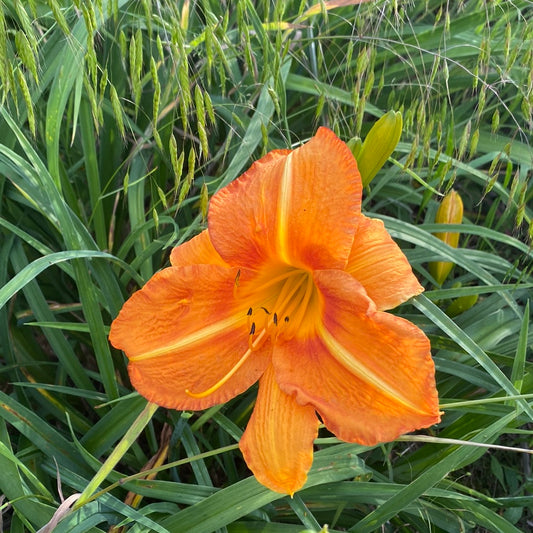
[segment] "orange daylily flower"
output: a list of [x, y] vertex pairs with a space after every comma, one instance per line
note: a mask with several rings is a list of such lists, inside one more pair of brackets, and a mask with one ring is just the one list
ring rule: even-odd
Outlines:
[[305, 484], [320, 420], [342, 440], [368, 445], [393, 440], [399, 435], [440, 422], [440, 416], [429, 340], [416, 325], [386, 312], [423, 290], [404, 255], [386, 231], [382, 222], [361, 214], [362, 185], [356, 162], [347, 146], [324, 127], [310, 141], [295, 150], [275, 150], [253, 164], [247, 172], [212, 197], [208, 217], [208, 229], [171, 251], [171, 266], [154, 275], [141, 290], [133, 294], [111, 326], [110, 341], [127, 354], [132, 385], [151, 402], [178, 410], [201, 410], [227, 401], [260, 381], [256, 405], [240, 443], [244, 459], [260, 483], [273, 490], [291, 495]]

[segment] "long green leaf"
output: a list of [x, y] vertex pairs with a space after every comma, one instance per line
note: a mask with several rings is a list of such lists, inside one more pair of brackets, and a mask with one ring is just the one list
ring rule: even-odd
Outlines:
[[[181, 511], [174, 516], [163, 520], [162, 524], [168, 529], [169, 533], [179, 533], [183, 531], [195, 531], [195, 533], [209, 533], [242, 517], [284, 496], [273, 492], [261, 485], [252, 477], [221, 490], [199, 503]], [[341, 453], [333, 456], [330, 450], [328, 454], [319, 452], [315, 455], [314, 464], [309, 474], [306, 487], [332, 482], [364, 474], [366, 471], [360, 459], [350, 453]], [[228, 506], [228, 502], [239, 502], [239, 505]]]

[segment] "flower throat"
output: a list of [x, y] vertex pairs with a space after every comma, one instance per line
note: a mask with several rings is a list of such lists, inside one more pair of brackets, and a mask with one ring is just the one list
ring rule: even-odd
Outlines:
[[272, 267], [241, 288], [239, 280], [240, 272], [235, 279], [235, 297], [251, 303], [246, 312], [246, 317], [249, 330], [248, 337], [248, 348], [239, 360], [224, 377], [207, 390], [200, 392], [193, 392], [187, 389], [185, 393], [195, 398], [204, 398], [213, 393], [226, 383], [242, 366], [248, 358], [270, 338], [273, 343], [290, 339], [296, 336], [305, 336], [313, 333], [317, 322], [320, 318], [320, 310], [318, 294], [312, 276], [308, 271], [291, 267]]

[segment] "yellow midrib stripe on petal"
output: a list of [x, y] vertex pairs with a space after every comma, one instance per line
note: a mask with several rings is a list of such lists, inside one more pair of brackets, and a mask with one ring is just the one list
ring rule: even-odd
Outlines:
[[204, 342], [211, 337], [215, 337], [227, 330], [232, 329], [241, 324], [246, 324], [246, 318], [239, 316], [233, 316], [228, 318], [208, 325], [178, 339], [174, 342], [161, 347], [157, 349], [148, 351], [134, 356], [128, 356], [130, 361], [134, 362], [157, 357], [167, 354], [169, 352], [178, 351], [182, 349], [188, 348], [200, 342]]
[[277, 211], [277, 233], [276, 237], [277, 251], [281, 259], [285, 262], [290, 264], [290, 257], [288, 247], [288, 235], [289, 215], [292, 198], [292, 153], [287, 155], [280, 183]]
[[319, 335], [334, 358], [358, 378], [382, 392], [383, 394], [407, 407], [414, 412], [421, 414], [427, 414], [427, 412], [412, 402], [402, 394], [402, 392], [396, 389], [358, 361], [353, 356], [345, 347], [341, 345], [333, 335], [323, 326], [319, 330]]

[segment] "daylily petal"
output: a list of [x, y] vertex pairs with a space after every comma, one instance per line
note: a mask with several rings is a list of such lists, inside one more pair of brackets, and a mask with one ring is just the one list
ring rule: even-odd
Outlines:
[[211, 388], [230, 372], [249, 349], [249, 326], [245, 309], [240, 309], [232, 299], [237, 269], [210, 265], [196, 265], [184, 267], [170, 267], [154, 275], [148, 283], [128, 300], [111, 326], [110, 340], [115, 347], [123, 350], [130, 360], [128, 369], [133, 386], [149, 400], [168, 408], [198, 410], [227, 401], [248, 388], [261, 376], [270, 361], [271, 347], [268, 339], [261, 347], [254, 350], [234, 375], [226, 382], [206, 397], [196, 398], [185, 392], [200, 393]]
[[315, 337], [295, 338], [275, 346], [273, 352], [273, 363], [280, 388], [288, 394], [296, 394], [296, 400], [303, 405], [310, 404], [314, 406], [328, 428], [341, 439], [366, 445], [392, 440], [405, 433], [437, 423], [440, 419], [429, 341], [422, 331], [410, 322], [390, 314], [377, 311], [361, 285], [347, 273], [336, 271], [315, 272], [315, 281], [324, 301], [324, 322]]
[[274, 491], [291, 495], [302, 487], [307, 478], [307, 473], [313, 463], [313, 442], [318, 432], [318, 419], [312, 406], [304, 406], [297, 404], [293, 397], [286, 394], [280, 390], [275, 380], [273, 368], [269, 366], [260, 380], [258, 394], [254, 410], [239, 445], [247, 464], [259, 482]]
[[396, 307], [424, 290], [413, 273], [408, 260], [386, 230], [382, 221], [361, 216], [345, 271], [349, 273], [363, 285], [369, 297], [374, 301], [378, 310], [382, 311]]
[[170, 256], [170, 261], [173, 266], [184, 266], [198, 264], [210, 264], [224, 266], [229, 266], [220, 256], [213, 246], [207, 229], [196, 236], [173, 249]]
[[343, 268], [347, 260], [361, 207], [362, 186], [356, 163], [348, 147], [326, 128], [321, 128], [311, 140], [294, 151], [274, 151], [257, 161], [246, 173], [213, 196], [208, 217], [209, 231], [214, 247], [228, 264], [254, 269], [272, 261], [315, 269], [332, 268]]

